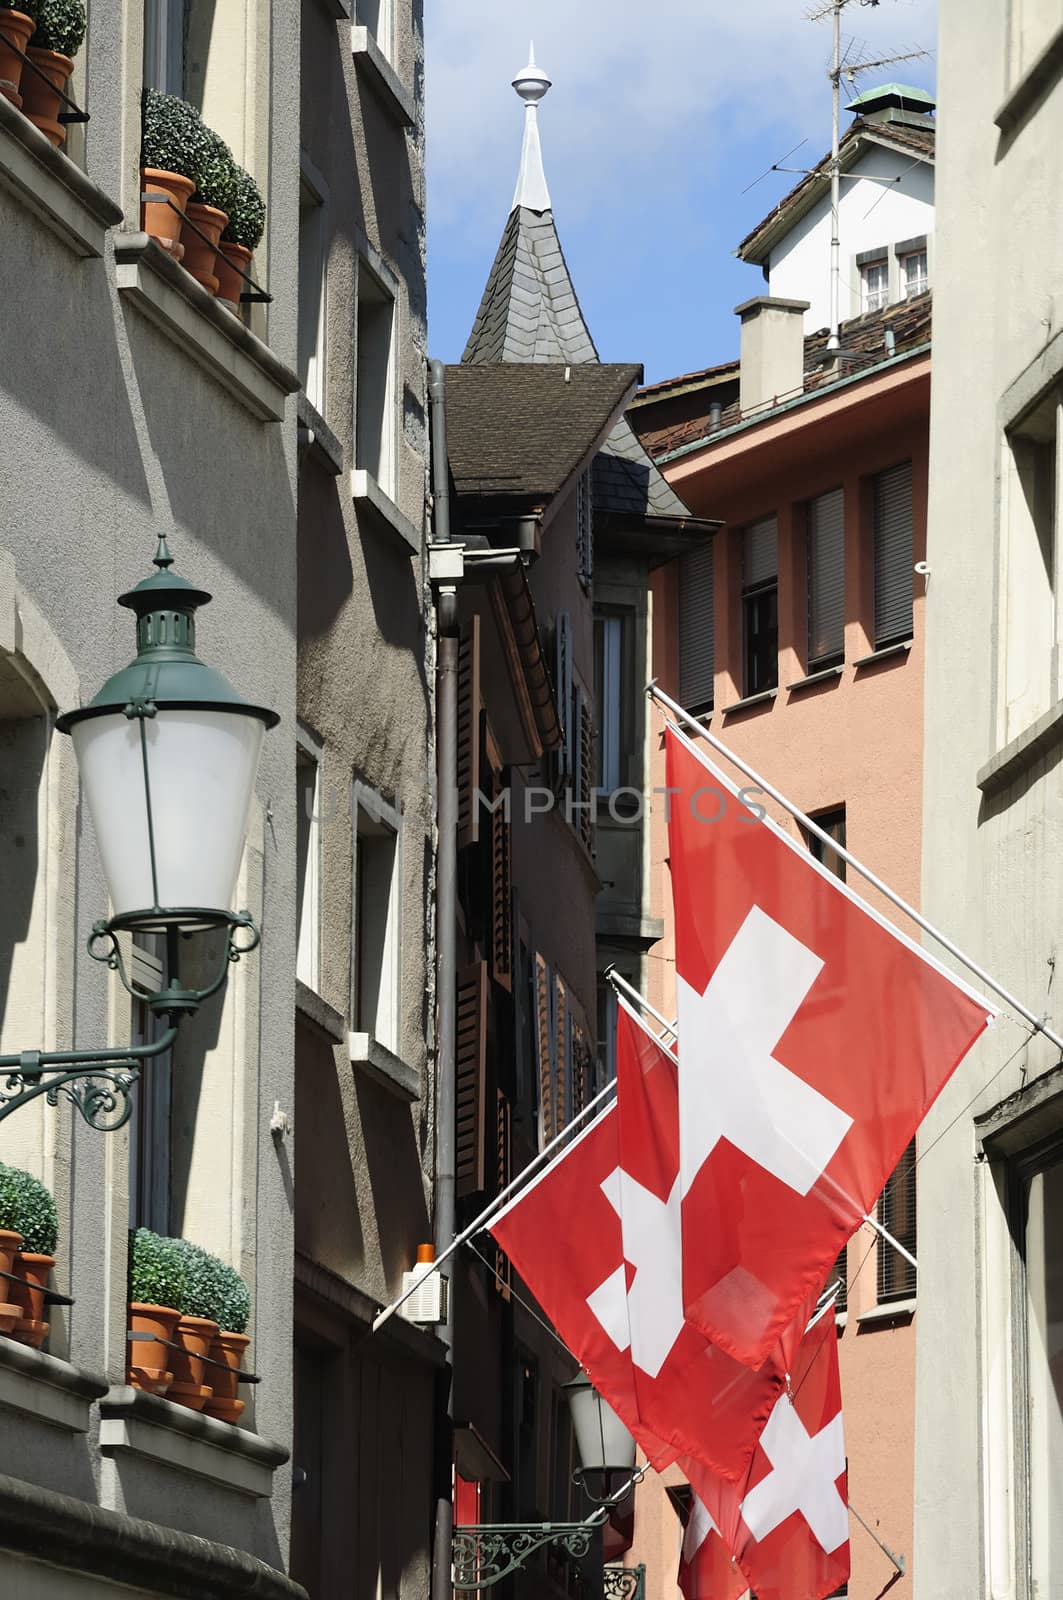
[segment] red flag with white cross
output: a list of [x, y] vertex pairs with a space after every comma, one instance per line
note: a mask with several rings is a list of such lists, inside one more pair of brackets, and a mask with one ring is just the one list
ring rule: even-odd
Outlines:
[[671, 726], [667, 738], [670, 861], [675, 915], [680, 1127], [680, 1203], [683, 1237], [683, 1296], [686, 1318], [737, 1359], [756, 1368], [765, 1360], [805, 1297], [822, 1283], [838, 1252], [868, 1214], [934, 1099], [992, 1017], [994, 1009], [818, 864], [800, 844], [744, 802], [733, 785]]
[[763, 1431], [745, 1484], [740, 1487], [709, 1475], [695, 1462], [684, 1462], [693, 1491], [759, 1600], [823, 1600], [849, 1580], [850, 1560], [847, 1477], [834, 1310], [828, 1307], [806, 1332], [794, 1365], [789, 1392], [780, 1396]]
[[693, 1494], [690, 1509], [685, 1527], [677, 1581], [684, 1600], [738, 1600], [747, 1590], [747, 1580], [728, 1550], [707, 1508], [697, 1495]]

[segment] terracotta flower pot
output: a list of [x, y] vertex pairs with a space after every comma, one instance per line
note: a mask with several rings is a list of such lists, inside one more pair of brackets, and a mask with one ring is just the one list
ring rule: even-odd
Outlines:
[[[218, 278], [216, 274], [217, 250], [222, 232], [228, 222], [228, 215], [217, 208], [199, 203], [188, 203], [185, 216], [199, 228], [200, 234], [187, 225], [182, 228], [181, 241], [184, 248], [183, 264], [193, 277], [213, 295], [218, 293]], [[204, 234], [209, 242], [205, 242], [200, 233]]]
[[130, 1331], [144, 1337], [129, 1341], [127, 1380], [131, 1386], [159, 1394], [165, 1393], [173, 1379], [170, 1358], [179, 1353], [155, 1342], [159, 1338], [174, 1342], [180, 1313], [177, 1309], [146, 1303], [132, 1302], [129, 1308]]
[[[13, 1272], [15, 1256], [21, 1250], [22, 1238], [16, 1231], [5, 1229], [0, 1229], [0, 1272], [9, 1273]], [[7, 1287], [9, 1280], [0, 1278], [0, 1294], [6, 1294]]]
[[31, 46], [27, 51], [30, 61], [36, 65], [43, 77], [29, 68], [25, 68], [21, 85], [22, 111], [48, 138], [55, 148], [61, 147], [66, 137], [66, 127], [57, 119], [62, 103], [59, 91], [63, 91], [74, 68], [74, 60], [60, 53]]
[[144, 232], [154, 239], [179, 262], [183, 259], [184, 250], [180, 240], [182, 219], [189, 199], [195, 190], [195, 182], [181, 175], [163, 169], [143, 168], [141, 172], [142, 193], [164, 195], [172, 202], [172, 206], [161, 201], [142, 203], [142, 224]]
[[11, 1335], [21, 1315], [20, 1307], [16, 1303], [0, 1301], [0, 1334]]
[[217, 297], [238, 311], [240, 306], [240, 296], [245, 286], [239, 272], [250, 274], [252, 252], [244, 246], [222, 240], [220, 247], [221, 255], [215, 260], [215, 270], [218, 280]]
[[197, 1391], [210, 1378], [204, 1358], [209, 1355], [212, 1342], [218, 1333], [218, 1325], [214, 1320], [192, 1316], [184, 1315], [179, 1318], [175, 1337], [180, 1349], [172, 1351], [170, 1363], [174, 1374], [173, 1390], [183, 1385]]
[[23, 13], [0, 6], [0, 34], [5, 35], [0, 40], [0, 93], [18, 108], [23, 104], [19, 91], [24, 67], [23, 61], [12, 46], [25, 53], [29, 40], [36, 28], [35, 20]]
[[10, 1284], [10, 1297], [20, 1307], [20, 1321], [15, 1325], [14, 1337], [37, 1348], [48, 1335], [50, 1325], [44, 1318], [45, 1299], [44, 1294], [50, 1272], [54, 1269], [56, 1259], [48, 1255], [20, 1251], [16, 1257], [14, 1270], [22, 1281]]
[[234, 1424], [245, 1409], [245, 1402], [237, 1398], [238, 1372], [241, 1368], [250, 1340], [246, 1334], [220, 1331], [211, 1344], [210, 1355], [212, 1361], [224, 1364], [209, 1368], [214, 1390], [213, 1398], [204, 1407], [206, 1414]]

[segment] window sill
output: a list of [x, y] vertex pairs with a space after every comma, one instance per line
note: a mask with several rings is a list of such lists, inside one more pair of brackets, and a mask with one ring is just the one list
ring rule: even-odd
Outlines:
[[420, 534], [413, 524], [403, 514], [381, 487], [373, 475], [363, 469], [355, 469], [351, 472], [351, 493], [357, 509], [365, 511], [373, 521], [399, 540], [409, 553], [416, 554], [420, 552], [422, 542]]
[[283, 421], [286, 397], [300, 388], [298, 377], [221, 302], [207, 292], [182, 266], [144, 233], [118, 235], [115, 246], [117, 284], [120, 292], [192, 360], [209, 374], [261, 421]]
[[758, 692], [753, 695], [747, 696], [721, 709], [725, 718], [760, 706], [768, 706], [775, 700], [778, 694], [778, 687]]
[[57, 1358], [0, 1336], [0, 1410], [19, 1413], [72, 1433], [85, 1433], [89, 1430], [91, 1404], [108, 1392], [107, 1381]]
[[888, 1302], [883, 1302], [868, 1310], [857, 1314], [856, 1321], [859, 1327], [873, 1327], [877, 1325], [892, 1324], [902, 1321], [910, 1322], [916, 1313], [917, 1302], [914, 1297]]
[[1015, 131], [1026, 119], [1041, 98], [1051, 87], [1063, 69], [1063, 28], [1062, 26], [1015, 85], [995, 114], [993, 120], [1002, 133], [1009, 134]]
[[368, 28], [357, 24], [352, 26], [352, 52], [357, 70], [364, 71], [370, 83], [392, 120], [402, 127], [413, 128], [418, 120], [414, 98], [409, 94]]
[[308, 450], [325, 470], [335, 476], [340, 476], [343, 469], [343, 446], [321, 415], [304, 393], [300, 391], [297, 404], [300, 447]]
[[912, 646], [913, 640], [907, 639], [875, 650], [869, 654], [854, 661], [853, 665], [856, 670], [864, 669], [907, 656]]
[[283, 1446], [264, 1440], [248, 1431], [131, 1387], [114, 1387], [100, 1402], [100, 1449], [107, 1455], [126, 1452], [209, 1480], [250, 1498], [265, 1499], [271, 1495], [273, 1472], [288, 1460], [289, 1453]]
[[1007, 788], [1029, 768], [1063, 740], [1063, 701], [1059, 701], [1019, 735], [1012, 740], [978, 771], [976, 782], [978, 787], [985, 795], [995, 794]]
[[347, 1034], [345, 1018], [316, 991], [301, 980], [296, 980], [296, 1011], [332, 1042], [342, 1044], [346, 1042]]
[[815, 686], [835, 683], [840, 679], [844, 671], [844, 666], [840, 664], [816, 670], [801, 679], [787, 685], [787, 691], [790, 696], [796, 695]]
[[0, 95], [0, 184], [28, 207], [76, 255], [84, 259], [103, 257], [107, 231], [122, 221], [122, 209], [63, 153], [53, 147], [48, 139], [4, 97]]
[[399, 1098], [411, 1103], [417, 1102], [422, 1098], [421, 1074], [367, 1033], [351, 1032], [348, 1036], [350, 1061], [375, 1082]]

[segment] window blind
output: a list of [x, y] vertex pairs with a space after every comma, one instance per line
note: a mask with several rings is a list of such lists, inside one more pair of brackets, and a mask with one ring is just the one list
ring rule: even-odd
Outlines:
[[777, 574], [777, 521], [774, 515], [749, 525], [744, 531], [743, 542], [743, 588], [748, 589], [775, 581]]
[[874, 631], [876, 648], [911, 637], [913, 625], [912, 465], [909, 461], [876, 475], [873, 481], [874, 498]]
[[711, 708], [714, 695], [714, 617], [713, 544], [681, 557], [679, 566], [679, 694], [681, 702], [686, 709]]
[[[913, 1254], [917, 1254], [916, 1211], [916, 1144], [914, 1139], [906, 1149], [884, 1189], [879, 1202], [879, 1219], [883, 1227]], [[878, 1297], [880, 1301], [910, 1297], [916, 1293], [916, 1269], [887, 1242], [880, 1239], [877, 1246], [878, 1268]]]
[[809, 501], [807, 510], [808, 604], [809, 608], [808, 671], [844, 658], [845, 595], [844, 590], [844, 494], [840, 488]]

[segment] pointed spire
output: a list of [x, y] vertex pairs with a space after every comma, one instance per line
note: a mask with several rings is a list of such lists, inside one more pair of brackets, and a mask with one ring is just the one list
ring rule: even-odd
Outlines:
[[552, 210], [551, 202], [544, 171], [537, 119], [537, 106], [551, 87], [551, 80], [535, 63], [533, 42], [530, 46], [528, 65], [514, 78], [512, 86], [525, 105], [525, 125], [520, 168], [511, 211], [521, 207], [540, 213]]

